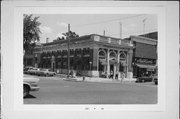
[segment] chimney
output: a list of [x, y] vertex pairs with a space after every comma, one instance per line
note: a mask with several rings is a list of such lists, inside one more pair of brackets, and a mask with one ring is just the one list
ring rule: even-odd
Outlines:
[[48, 43], [49, 38], [46, 38], [46, 43]]

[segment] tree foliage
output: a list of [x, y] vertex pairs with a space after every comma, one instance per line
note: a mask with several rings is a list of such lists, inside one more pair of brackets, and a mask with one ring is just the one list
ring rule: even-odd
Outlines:
[[32, 14], [29, 15], [25, 14], [22, 16], [24, 17], [23, 22], [24, 27], [23, 30], [23, 45], [25, 54], [31, 54], [36, 42], [40, 40], [40, 36], [39, 36], [41, 32], [39, 27], [41, 23], [38, 20], [39, 17], [34, 17], [34, 19]]
[[57, 40], [65, 40], [65, 38], [63, 37], [58, 37]]
[[70, 39], [77, 38], [80, 36], [74, 32], [70, 31], [69, 32], [63, 33], [61, 34], [63, 35], [67, 38], [65, 39]]

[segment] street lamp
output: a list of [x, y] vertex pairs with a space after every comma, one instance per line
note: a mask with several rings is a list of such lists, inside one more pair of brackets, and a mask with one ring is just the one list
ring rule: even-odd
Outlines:
[[90, 66], [90, 72], [91, 70], [91, 66], [92, 62], [91, 61], [89, 62]]

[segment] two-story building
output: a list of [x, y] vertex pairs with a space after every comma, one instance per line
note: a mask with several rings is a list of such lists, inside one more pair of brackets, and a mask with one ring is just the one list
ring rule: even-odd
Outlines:
[[[70, 50], [70, 56], [69, 54], [70, 62], [70, 70], [74, 71], [79, 72], [83, 75], [88, 76], [92, 76], [99, 77], [103, 74], [107, 74], [106, 75], [110, 74], [110, 70], [114, 72], [114, 74], [119, 71], [125, 73], [126, 77], [128, 77], [132, 76], [132, 64], [133, 48], [133, 43], [129, 40], [116, 38], [105, 36], [95, 34], [91, 34], [91, 35], [82, 36], [78, 38], [70, 39], [70, 44], [69, 42]], [[68, 56], [68, 44], [67, 40], [56, 40], [53, 42], [46, 43], [36, 46], [36, 47], [34, 51], [35, 65], [41, 68], [50, 68], [58, 73], [60, 73], [67, 74]]]
[[157, 73], [157, 42], [159, 42], [155, 39], [145, 37], [141, 36], [131, 36], [128, 39], [132, 41], [135, 48], [133, 50], [133, 58], [132, 62], [133, 68], [133, 76], [135, 77], [139, 77], [147, 75], [151, 75]]

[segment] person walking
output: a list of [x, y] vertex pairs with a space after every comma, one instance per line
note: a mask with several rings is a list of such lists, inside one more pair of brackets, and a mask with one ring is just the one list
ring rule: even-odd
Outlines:
[[112, 78], [113, 80], [113, 71], [111, 69], [110, 74], [110, 78], [109, 76], [110, 80]]
[[118, 75], [119, 75], [118, 71], [116, 71], [115, 80], [118, 80]]

